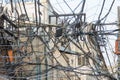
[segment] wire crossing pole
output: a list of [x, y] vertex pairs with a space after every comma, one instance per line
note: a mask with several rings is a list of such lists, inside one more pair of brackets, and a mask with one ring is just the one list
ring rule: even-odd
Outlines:
[[[118, 55], [118, 61], [117, 59], [118, 65], [118, 80], [120, 80], [120, 55]], [[118, 8], [118, 23], [119, 23], [118, 27], [120, 30], [120, 5]], [[118, 40], [120, 37], [120, 35], [118, 35]], [[120, 45], [119, 43], [118, 47]], [[120, 31], [119, 32], [120, 34]]]
[[[2, 15], [0, 17], [0, 27], [3, 27], [4, 23], [4, 19], [1, 17]], [[0, 6], [0, 15], [3, 11], [3, 8], [4, 7]]]

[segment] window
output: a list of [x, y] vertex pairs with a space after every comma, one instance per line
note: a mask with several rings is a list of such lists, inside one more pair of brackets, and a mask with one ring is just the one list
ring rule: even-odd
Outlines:
[[83, 56], [78, 56], [78, 65], [85, 66], [83, 65], [88, 65], [89, 63], [89, 61], [87, 57]]

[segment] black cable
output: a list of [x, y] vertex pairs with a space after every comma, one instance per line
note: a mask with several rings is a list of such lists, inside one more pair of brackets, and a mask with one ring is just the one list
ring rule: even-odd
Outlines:
[[22, 10], [20, 3], [20, 1], [18, 0], [18, 4], [20, 8], [21, 13], [23, 13]]
[[[103, 42], [104, 44], [104, 40], [102, 39], [104, 39], [104, 35], [101, 35], [100, 37], [98, 34], [96, 35], [97, 37], [95, 37], [98, 44], [98, 47], [100, 51], [100, 46], [98, 40], [100, 39], [96, 38], [99, 37], [103, 40], [100, 40], [100, 43], [102, 43]], [[100, 34], [103, 33], [104, 34], [105, 32], [105, 30], [103, 26], [98, 26], [96, 27], [98, 27], [97, 31], [100, 30], [99, 32]], [[105, 46], [104, 46], [106, 53], [106, 54], [108, 58], [109, 63], [112, 70], [113, 73], [113, 71], [112, 66], [109, 58], [108, 53]], [[103, 31], [102, 32], [102, 27], [103, 27]], [[102, 58], [104, 59], [103, 56]], [[100, 53], [102, 53], [101, 51]], [[100, 28], [100, 29], [99, 30], [99, 28]], [[102, 57], [102, 54], [101, 55]], [[104, 61], [104, 63], [105, 63], [105, 62]], [[105, 66], [106, 66], [106, 65], [105, 64]]]
[[75, 7], [74, 11], [73, 9], [74, 13], [80, 5], [83, 1], [83, 0]]
[[105, 19], [109, 14], [110, 13], [115, 1], [116, 0], [113, 0], [113, 1], [107, 13], [104, 17], [99, 20], [101, 20]]
[[[90, 49], [88, 45], [88, 44], [84, 38], [84, 40], [85, 44], [88, 50], [87, 49], [88, 53], [91, 53]], [[97, 71], [98, 71], [98, 67], [97, 69], [95, 62], [93, 60], [93, 64], [94, 64]], [[90, 54], [86, 55], [84, 55], [87, 60], [89, 57], [88, 55]], [[99, 80], [98, 77], [99, 76], [95, 76], [97, 80]], [[95, 73], [96, 73], [93, 68], [92, 69], [95, 75]], [[88, 62], [91, 67], [92, 67], [89, 61]], [[80, 42], [79, 45], [81, 46]], [[94, 54], [93, 51], [92, 53]]]
[[[102, 73], [98, 74], [94, 74], [84, 73], [78, 71], [74, 71], [74, 68], [70, 68], [63, 66], [59, 65], [55, 65], [55, 66], [47, 64], [50, 68], [51, 67], [49, 70], [53, 68], [53, 69], [64, 70], [62, 71], [72, 72], [83, 75], [97, 76], [103, 76], [111, 78], [113, 80], [117, 80], [115, 78], [108, 74]], [[47, 65], [43, 63], [29, 63], [25, 62], [26, 64], [33, 65], [41, 65], [39, 64], [43, 65]]]
[[[67, 61], [63, 54], [61, 54], [64, 59], [69, 67], [70, 65], [71, 64], [67, 63]], [[68, 42], [68, 44], [63, 51], [64, 52], [68, 46], [69, 44]], [[75, 74], [79, 80], [80, 80], [79, 76], [75, 73]], [[48, 35], [49, 35], [45, 29], [44, 30], [47, 34]], [[58, 50], [58, 47], [59, 46], [55, 45], [57, 48]], [[53, 41], [52, 39], [53, 43], [57, 44]]]
[[58, 16], [58, 14], [54, 9], [50, 2], [50, 0], [47, 0], [48, 3], [53, 12], [52, 13], [57, 16]]
[[[53, 6], [51, 5], [51, 2], [49, 0], [47, 0], [47, 2], [48, 3], [50, 8], [47, 7], [41, 4], [42, 7], [46, 8], [51, 13], [55, 15], [55, 17], [58, 17], [58, 19], [61, 19], [58, 17], [59, 14], [54, 10]], [[51, 9], [50, 8], [51, 8]]]
[[[17, 10], [15, 6], [15, 10], [17, 14], [18, 18], [18, 25], [17, 26], [21, 25], [20, 24], [20, 19], [19, 21], [20, 18], [18, 10]], [[17, 37], [19, 38], [20, 37], [19, 28], [18, 26], [17, 30], [18, 34]]]
[[[93, 50], [94, 49], [97, 53], [98, 51], [99, 55], [101, 55], [103, 62], [103, 63], [105, 66], [106, 69], [107, 67], [105, 63], [105, 61], [102, 55], [102, 53], [99, 46], [96, 44], [100, 44], [99, 43], [95, 41], [97, 41], [97, 37], [96, 39], [97, 35], [95, 35], [96, 33], [92, 36], [88, 35], [90, 37], [87, 38], [89, 42], [89, 43]], [[98, 46], [96, 48], [93, 46]], [[94, 37], [93, 38], [93, 36], [94, 36]], [[94, 39], [95, 39], [95, 40], [94, 41]]]
[[4, 13], [1, 17], [9, 23], [15, 28], [17, 28], [17, 26], [7, 17]]
[[[83, 12], [83, 7], [81, 11]], [[46, 41], [44, 44], [46, 45]], [[38, 22], [37, 20], [36, 22]], [[54, 11], [53, 12], [54, 14]], [[37, 18], [37, 17], [36, 16], [36, 18]]]
[[25, 4], [24, 0], [22, 0], [23, 7], [26, 15], [27, 16], [27, 20], [30, 21], [28, 15], [25, 5]]
[[103, 10], [105, 3], [106, 0], [103, 0], [102, 7], [98, 17], [98, 20], [100, 20], [100, 17], [103, 11]]
[[71, 11], [75, 18], [75, 13], [74, 12], [65, 0], [63, 0], [68, 7]]
[[[40, 5], [38, 4], [38, 10], [39, 22], [39, 27], [41, 24], [41, 14], [40, 9]], [[40, 0], [38, 0], [38, 2], [39, 4]]]
[[83, 3], [80, 13], [83, 13], [86, 1], [87, 0], [83, 0]]
[[[46, 48], [50, 51], [50, 49], [48, 45], [46, 43], [42, 38], [43, 37], [39, 36], [37, 37], [45, 44]], [[61, 65], [59, 61], [52, 55], [49, 53], [48, 55], [53, 57], [51, 58], [54, 58], [57, 63], [57, 64]], [[68, 78], [70, 80], [71, 80], [69, 76], [65, 73], [65, 70], [64, 72]], [[53, 52], [50, 53], [55, 54]]]
[[58, 0], [56, 0], [57, 3], [63, 12], [66, 13], [62, 7], [59, 3]]
[[[79, 11], [80, 14], [83, 13], [85, 6], [86, 0], [84, 0], [82, 6], [80, 13]], [[81, 16], [77, 18], [80, 18], [81, 23], [84, 23], [82, 21], [82, 17], [83, 15], [79, 15]], [[85, 16], [86, 15], [84, 15], [84, 16]], [[85, 21], [84, 22], [85, 24]], [[85, 26], [85, 25], [84, 24], [84, 26]]]
[[[87, 44], [86, 40], [85, 39], [84, 37], [84, 41], [86, 46], [88, 50], [87, 49], [88, 53], [91, 53], [91, 52], [88, 45]], [[78, 42], [78, 43], [81, 48], [82, 49], [82, 46], [79, 41], [75, 41], [77, 42]], [[89, 54], [88, 55], [86, 54], [83, 55], [88, 59], [89, 55], [88, 57]], [[97, 68], [95, 63], [94, 62], [93, 60], [93, 64], [94, 64], [96, 69], [98, 70], [98, 68]], [[97, 76], [96, 75], [96, 79], [99, 80]], [[96, 73], [94, 72], [93, 70], [94, 74]], [[83, 51], [84, 50], [82, 50], [82, 51]], [[90, 65], [91, 65], [91, 64], [90, 63]]]
[[18, 38], [11, 32], [7, 30], [2, 27], [0, 27], [0, 29], [4, 30], [7, 34], [15, 38], [16, 39]]
[[38, 20], [37, 9], [37, 0], [34, 0], [35, 10], [35, 16], [36, 22], [36, 26], [38, 26]]
[[11, 4], [11, 9], [13, 13], [13, 0], [10, 0]]
[[[76, 43], [72, 40], [70, 39], [72, 38], [68, 38], [74, 45], [82, 51], [84, 55], [87, 55], [87, 52], [82, 49], [84, 48], [81, 47]], [[87, 56], [94, 61], [98, 66], [101, 66], [94, 58], [89, 55]]]

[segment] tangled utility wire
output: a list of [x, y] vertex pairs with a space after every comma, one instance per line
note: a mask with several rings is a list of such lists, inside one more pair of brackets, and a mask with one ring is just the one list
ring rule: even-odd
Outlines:
[[[48, 8], [44, 5], [39, 2], [39, 0], [34, 0], [33, 6], [34, 6], [33, 12], [34, 10], [35, 21], [31, 22], [29, 18], [29, 15], [26, 8], [27, 4], [22, 0], [21, 1], [21, 3], [18, 0], [18, 4], [20, 4], [22, 4], [23, 8], [24, 14], [20, 14], [20, 12], [14, 6], [15, 3], [11, 0], [11, 12], [15, 12], [17, 16], [12, 20], [11, 16], [8, 16], [10, 15], [6, 13], [6, 8], [3, 8], [2, 13], [0, 13], [0, 20], [2, 24], [0, 26], [1, 31], [0, 32], [0, 45], [0, 49], [1, 55], [0, 53], [1, 61], [0, 59], [1, 64], [0, 64], [2, 68], [0, 68], [1, 69], [0, 74], [5, 74], [10, 79], [30, 79], [34, 78], [41, 79], [45, 77], [46, 79], [52, 75], [52, 77], [54, 77], [53, 73], [58, 71], [58, 73], [62, 73], [67, 79], [72, 80], [71, 75], [68, 75], [67, 72], [71, 73], [69, 74], [74, 74], [77, 79], [80, 80], [80, 76], [78, 75], [85, 75], [96, 76], [97, 80], [100, 80], [102, 75], [103, 76], [107, 77], [112, 80], [116, 80], [115, 79], [109, 72], [106, 66], [102, 53], [100, 49], [100, 45], [105, 46], [106, 44], [105, 40], [106, 40], [104, 35], [108, 34], [108, 35], [112, 33], [110, 32], [106, 32], [102, 26], [95, 26], [99, 24], [88, 24], [86, 21], [86, 14], [84, 13], [84, 9], [86, 1], [86, 0], [80, 2], [74, 10], [72, 10], [68, 3], [64, 0], [63, 1], [71, 11], [73, 13], [68, 15], [69, 14], [62, 15], [58, 14], [54, 9], [50, 1], [48, 0], [47, 1], [51, 9]], [[42, 14], [40, 11], [41, 7], [49, 9], [47, 10], [53, 14], [49, 17], [50, 20], [54, 17], [59, 19], [62, 22], [55, 21], [59, 24], [54, 25], [48, 24], [42, 24], [41, 22], [41, 18]], [[87, 64], [85, 64], [79, 67], [80, 66], [72, 66], [69, 61], [70, 60], [68, 56], [70, 56], [70, 55], [74, 56], [75, 54], [76, 58], [83, 56], [87, 59]], [[92, 73], [85, 73], [79, 72], [79, 71], [82, 66], [89, 66]], [[73, 12], [82, 4], [80, 12], [77, 14]], [[108, 13], [103, 18], [98, 20], [103, 20], [109, 14], [114, 2], [113, 2], [110, 8]], [[74, 51], [71, 46], [71, 43], [77, 50], [78, 51]], [[102, 7], [99, 17], [100, 18], [103, 9]], [[118, 29], [111, 31], [114, 32], [120, 30]], [[89, 60], [92, 60], [93, 64], [90, 63]], [[104, 71], [108, 72], [107, 75]], [[73, 60], [71, 60], [71, 63], [73, 63]], [[65, 61], [65, 64], [61, 63]], [[19, 5], [20, 9], [21, 5]], [[103, 4], [104, 6], [104, 1]], [[56, 56], [57, 53], [57, 58]], [[60, 60], [62, 59], [63, 61]]]

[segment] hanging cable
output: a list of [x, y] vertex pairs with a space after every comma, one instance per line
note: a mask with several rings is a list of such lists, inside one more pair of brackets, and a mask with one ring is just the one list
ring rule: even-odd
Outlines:
[[56, 0], [57, 3], [63, 12], [66, 14], [66, 13], [62, 7], [59, 3], [58, 0]]
[[98, 17], [98, 20], [100, 20], [101, 14], [102, 14], [105, 3], [106, 0], [103, 0], [102, 7]]
[[35, 12], [35, 16], [36, 22], [36, 26], [38, 26], [38, 19], [37, 8], [37, 0], [34, 0]]
[[99, 20], [101, 20], [105, 19], [109, 14], [110, 13], [115, 1], [116, 0], [113, 0], [111, 5], [107, 13], [104, 17]]
[[11, 10], [13, 13], [13, 0], [10, 0], [11, 4]]
[[58, 14], [54, 9], [50, 2], [50, 0], [47, 0], [48, 3], [52, 10], [54, 15], [58, 16]]
[[83, 3], [81, 10], [79, 13], [83, 13], [86, 1], [87, 0], [84, 0]]
[[81, 4], [82, 4], [83, 0], [74, 8], [73, 12], [74, 10], [74, 13]]
[[22, 0], [23, 7], [26, 15], [27, 16], [27, 20], [30, 21], [28, 15], [25, 5], [25, 4], [24, 0]]
[[[41, 24], [41, 14], [40, 9], [41, 11], [40, 6], [41, 5], [38, 4], [38, 9], [39, 21], [39, 27]], [[40, 0], [38, 0], [38, 3], [39, 3], [40, 3]]]
[[70, 7], [66, 1], [67, 0], [63, 0], [68, 7], [71, 11], [75, 18], [75, 14], [71, 7]]
[[18, 4], [20, 8], [20, 12], [23, 13], [22, 10], [21, 5], [19, 0], [18, 0]]

